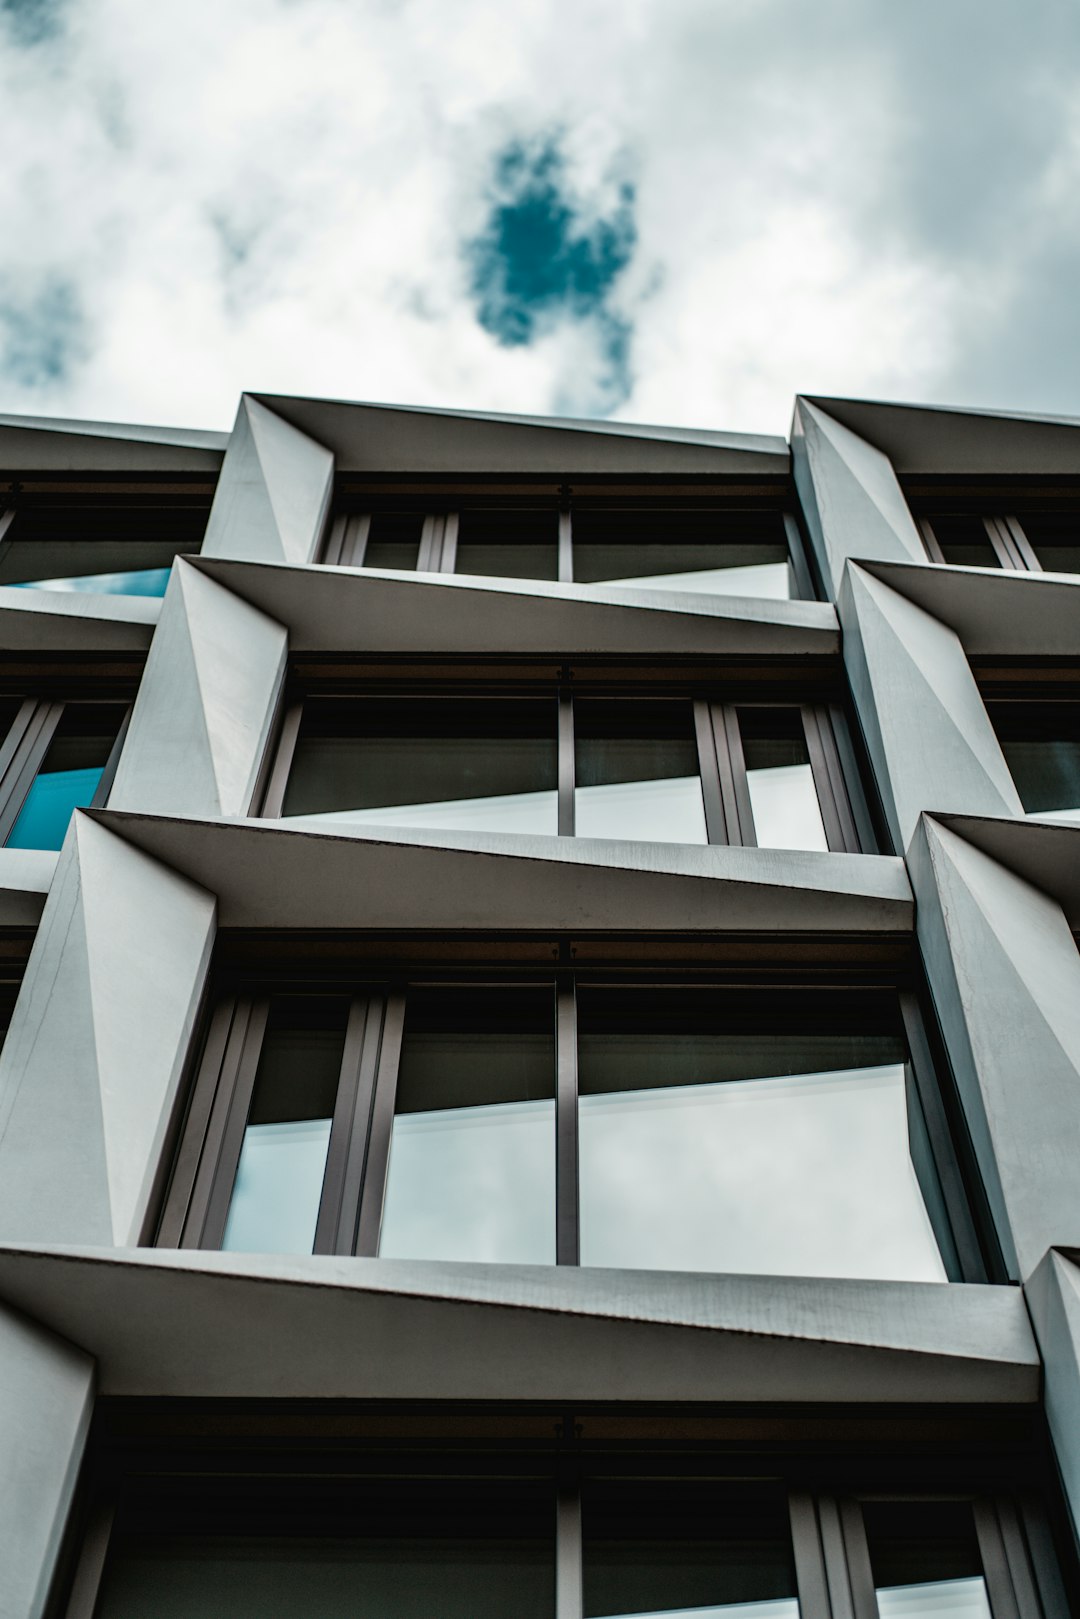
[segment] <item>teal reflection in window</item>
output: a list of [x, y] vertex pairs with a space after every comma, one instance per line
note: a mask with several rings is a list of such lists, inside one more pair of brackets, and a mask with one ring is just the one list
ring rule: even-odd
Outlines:
[[123, 704], [69, 704], [65, 709], [6, 843], [10, 847], [60, 850], [73, 810], [90, 806], [97, 795], [125, 713]]
[[170, 568], [147, 569], [42, 579], [16, 582], [12, 587], [22, 589], [151, 597], [164, 597], [171, 572]]

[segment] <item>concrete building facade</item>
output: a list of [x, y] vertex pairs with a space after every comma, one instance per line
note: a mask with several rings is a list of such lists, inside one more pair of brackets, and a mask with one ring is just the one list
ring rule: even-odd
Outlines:
[[1079, 1610], [1080, 1392], [1080, 422], [799, 397], [790, 439], [244, 395], [230, 435], [0, 417], [0, 1008], [0, 1616], [238, 1615], [728, 1615], [730, 1619], [1054, 1618]]

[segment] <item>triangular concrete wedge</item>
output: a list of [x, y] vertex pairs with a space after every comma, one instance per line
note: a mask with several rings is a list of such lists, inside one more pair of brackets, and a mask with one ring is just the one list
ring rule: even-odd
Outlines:
[[241, 401], [219, 480], [203, 546], [203, 554], [295, 563], [310, 562], [318, 549], [332, 494], [334, 473], [333, 453], [247, 395]]
[[868, 562], [859, 564], [865, 571], [955, 630], [969, 656], [1029, 656], [1037, 649], [1038, 655], [1074, 657], [1080, 644], [1080, 575], [1011, 572], [1003, 570]]
[[771, 1401], [1028, 1403], [1039, 1397], [1038, 1359], [1019, 1290], [977, 1286], [416, 1262], [157, 1251], [22, 1250], [0, 1249], [0, 1296], [96, 1356], [102, 1394], [127, 1396], [584, 1401]]

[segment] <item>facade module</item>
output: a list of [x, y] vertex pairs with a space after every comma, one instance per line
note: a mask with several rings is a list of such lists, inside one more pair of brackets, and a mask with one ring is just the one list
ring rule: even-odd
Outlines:
[[1, 1619], [420, 1618], [1063, 1619], [1080, 1600], [1080, 422], [800, 397], [790, 439], [245, 395], [231, 435], [0, 417], [0, 1483]]

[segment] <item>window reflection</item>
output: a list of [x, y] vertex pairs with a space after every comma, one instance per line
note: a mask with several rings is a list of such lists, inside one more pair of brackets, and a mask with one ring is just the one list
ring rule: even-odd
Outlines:
[[597, 1483], [583, 1492], [583, 1591], [585, 1619], [681, 1619], [692, 1614], [697, 1619], [798, 1619], [799, 1612], [785, 1501], [781, 1495], [744, 1485], [737, 1490], [707, 1485]]
[[461, 511], [454, 571], [460, 574], [525, 578], [554, 581], [558, 579], [558, 514], [553, 510], [483, 510]]
[[739, 721], [755, 835], [759, 847], [828, 851], [828, 841], [818, 798], [801, 713], [796, 709], [746, 709], [739, 710]]
[[17, 581], [15, 588], [69, 592], [152, 597], [164, 597], [171, 573], [171, 567]]
[[408, 1000], [379, 1251], [381, 1256], [549, 1264], [555, 1261], [555, 1122], [554, 999], [552, 990], [415, 990]]
[[575, 512], [573, 520], [573, 578], [579, 582], [618, 582], [654, 588], [787, 599], [796, 595], [782, 518], [778, 513], [626, 509]]
[[1004, 754], [1025, 811], [1040, 818], [1066, 821], [1080, 818], [1080, 706], [1066, 702], [1054, 704], [1019, 703], [987, 705]]
[[60, 850], [74, 809], [90, 806], [97, 793], [126, 710], [120, 705], [70, 704], [65, 708], [40, 768], [28, 792], [7, 841], [8, 847]]
[[1000, 568], [1001, 563], [992, 543], [983, 520], [979, 515], [961, 514], [935, 517], [931, 520], [932, 530], [945, 562], [957, 566]]
[[584, 699], [574, 704], [576, 765], [575, 830], [578, 836], [705, 844], [708, 840], [691, 706], [685, 702], [608, 702]]
[[911, 1156], [910, 1107], [902, 1037], [847, 1002], [824, 1019], [809, 997], [742, 991], [632, 993], [583, 988], [579, 993], [581, 1260], [586, 1265], [943, 1281], [947, 1276]]
[[363, 566], [391, 570], [414, 571], [418, 565], [425, 515], [419, 511], [387, 511], [372, 514], [363, 556]]
[[322, 815], [356, 824], [557, 834], [557, 787], [556, 706], [554, 700], [386, 699], [307, 701], [283, 806], [284, 815]]
[[1080, 573], [1080, 519], [1075, 512], [1030, 514], [1022, 517], [1023, 532], [1043, 569], [1050, 572]]
[[863, 1508], [880, 1619], [992, 1619], [970, 1505], [962, 1502], [865, 1503]]
[[340, 1070], [348, 1007], [343, 999], [277, 997], [263, 1043], [222, 1245], [226, 1251], [310, 1253], [313, 1247]]

